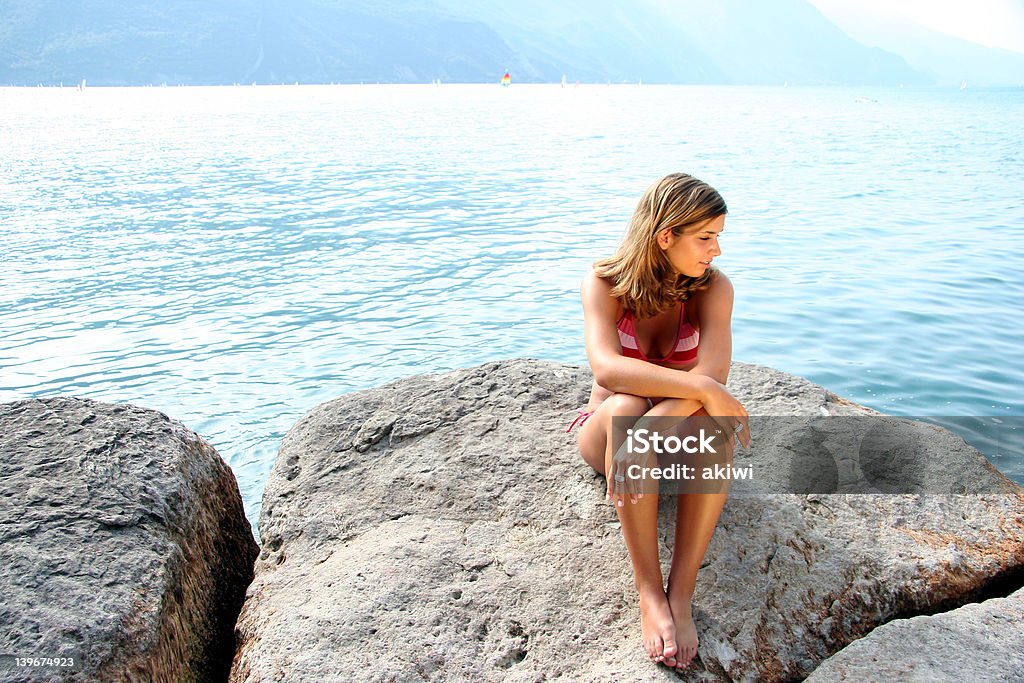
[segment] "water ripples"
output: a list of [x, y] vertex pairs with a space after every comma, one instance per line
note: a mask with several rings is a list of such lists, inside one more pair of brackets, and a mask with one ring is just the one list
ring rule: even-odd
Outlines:
[[[592, 261], [613, 251], [643, 187], [666, 171], [685, 169], [717, 185], [731, 205], [720, 264], [736, 284], [735, 356], [798, 373], [856, 401], [900, 415], [1024, 415], [1020, 354], [1024, 251], [1019, 190], [1024, 170], [1017, 127], [1024, 101], [1021, 91], [869, 90], [871, 102], [854, 102], [861, 90], [681, 87], [311, 87], [64, 90], [4, 89], [0, 94], [0, 187], [5, 192], [0, 308], [0, 400], [65, 393], [149, 405], [180, 419], [210, 439], [236, 470], [250, 517], [256, 519], [263, 483], [284, 432], [310, 407], [343, 393], [409, 375], [522, 355], [585, 363], [577, 285]], [[1024, 481], [1024, 458], [1007, 457], [999, 466]]]

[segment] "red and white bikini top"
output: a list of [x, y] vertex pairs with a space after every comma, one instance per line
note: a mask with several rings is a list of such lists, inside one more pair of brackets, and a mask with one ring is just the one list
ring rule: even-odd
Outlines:
[[635, 319], [632, 311], [626, 310], [617, 323], [617, 328], [620, 342], [624, 356], [651, 362], [679, 364], [689, 364], [696, 360], [698, 351], [699, 339], [699, 331], [687, 321], [685, 313], [685, 304], [681, 302], [677, 339], [672, 351], [665, 358], [648, 358], [640, 348], [636, 338]]

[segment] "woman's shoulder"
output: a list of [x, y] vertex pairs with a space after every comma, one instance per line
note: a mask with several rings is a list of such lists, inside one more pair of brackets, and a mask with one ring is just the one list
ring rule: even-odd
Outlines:
[[731, 281], [724, 272], [716, 268], [713, 274], [710, 285], [708, 289], [710, 291], [714, 290], [719, 293], [719, 295], [727, 293], [730, 297], [733, 291], [733, 286]]
[[622, 305], [619, 299], [612, 294], [614, 285], [606, 279], [599, 276], [592, 269], [581, 281], [581, 297], [585, 307], [592, 307], [608, 314], [613, 314], [616, 319], [622, 314]]
[[715, 268], [707, 284], [693, 292], [692, 298], [715, 298], [727, 294], [731, 294], [733, 290], [733, 286], [730, 279], [719, 269]]
[[608, 280], [597, 275], [597, 274], [592, 268], [583, 279], [581, 285], [581, 291], [585, 296], [587, 293], [600, 294], [606, 296], [610, 296], [614, 285]]
[[699, 319], [702, 313], [708, 310], [731, 310], [733, 303], [734, 293], [733, 286], [729, 278], [721, 271], [716, 268], [708, 285], [696, 291], [686, 303], [688, 314], [694, 315], [695, 319]]

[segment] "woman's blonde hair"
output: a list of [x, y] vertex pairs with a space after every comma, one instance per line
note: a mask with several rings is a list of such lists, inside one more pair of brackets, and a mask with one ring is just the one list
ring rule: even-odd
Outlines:
[[632, 217], [624, 239], [613, 256], [594, 263], [595, 274], [613, 284], [611, 293], [640, 318], [653, 317], [675, 303], [689, 299], [693, 292], [710, 285], [716, 271], [709, 269], [699, 277], [690, 277], [676, 273], [664, 252], [657, 243], [657, 234], [668, 227], [676, 237], [684, 234], [691, 227], [727, 213], [727, 205], [719, 193], [709, 185], [687, 174], [675, 173], [666, 176], [653, 184], [645, 191]]

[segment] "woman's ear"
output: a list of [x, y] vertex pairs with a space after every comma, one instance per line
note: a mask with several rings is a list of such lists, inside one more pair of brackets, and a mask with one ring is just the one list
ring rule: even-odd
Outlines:
[[656, 240], [660, 248], [664, 250], [672, 246], [675, 237], [672, 233], [671, 228], [665, 228], [656, 233]]

